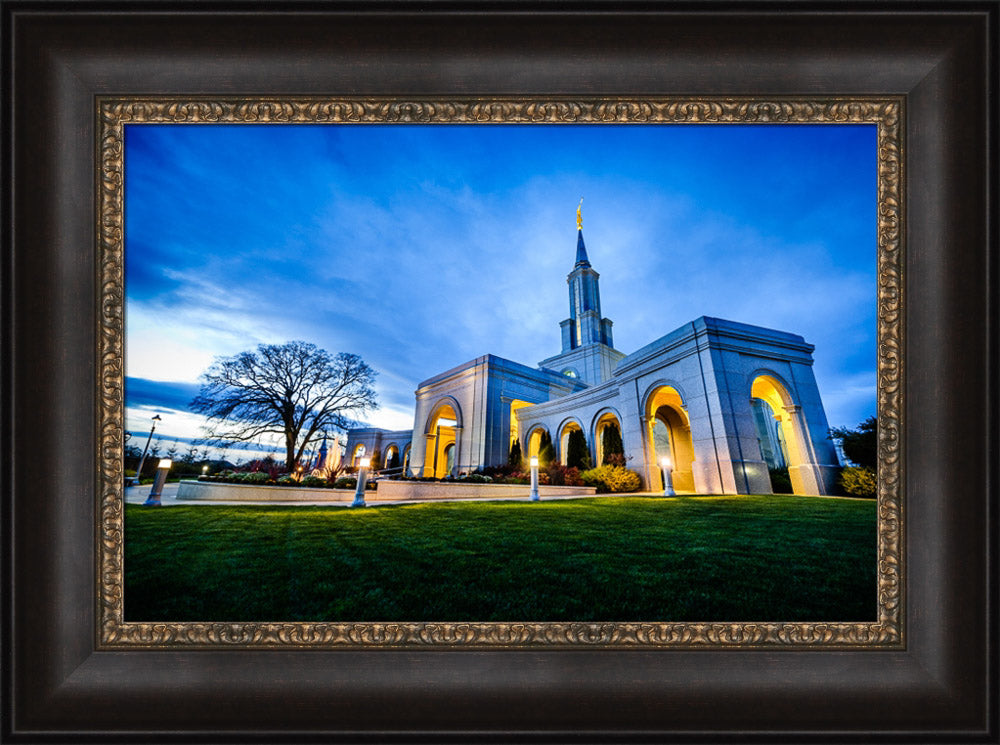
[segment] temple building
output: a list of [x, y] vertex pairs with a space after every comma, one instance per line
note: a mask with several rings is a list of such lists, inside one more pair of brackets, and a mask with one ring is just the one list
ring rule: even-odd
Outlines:
[[589, 262], [578, 208], [576, 258], [568, 277], [569, 317], [561, 322], [561, 351], [532, 367], [488, 354], [428, 378], [417, 387], [413, 430], [393, 431], [372, 428], [349, 430], [346, 454], [352, 466], [364, 455], [378, 452], [380, 469], [394, 462], [408, 474], [441, 477], [506, 463], [515, 439], [525, 456], [537, 455], [544, 432], [549, 434], [558, 461], [564, 464], [570, 433], [582, 430], [594, 465], [603, 463], [604, 429], [615, 426], [620, 434], [628, 467], [639, 472], [646, 490], [662, 489], [661, 460], [669, 457], [675, 490], [682, 493], [739, 494], [772, 492], [768, 468], [787, 468], [795, 494], [832, 494], [838, 461], [813, 371], [813, 346], [796, 334], [701, 316], [627, 355], [614, 348], [611, 320], [602, 316], [598, 275]]

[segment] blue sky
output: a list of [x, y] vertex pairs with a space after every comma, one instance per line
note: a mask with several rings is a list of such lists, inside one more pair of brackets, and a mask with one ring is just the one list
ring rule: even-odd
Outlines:
[[532, 365], [560, 351], [559, 322], [569, 315], [565, 278], [576, 255], [576, 206], [583, 196], [583, 229], [590, 260], [601, 276], [602, 312], [614, 321], [615, 346], [627, 354], [703, 314], [799, 333], [816, 346], [814, 369], [831, 425], [853, 425], [876, 412], [876, 147], [874, 125], [701, 125], [128, 125], [125, 141], [127, 429], [145, 435], [150, 415], [161, 412], [164, 439], [196, 437], [202, 421], [185, 409], [200, 376], [216, 355], [230, 355], [261, 344], [303, 339], [328, 350], [359, 353], [376, 371], [381, 409], [368, 417], [372, 425], [411, 428], [415, 388], [421, 380], [487, 352]]

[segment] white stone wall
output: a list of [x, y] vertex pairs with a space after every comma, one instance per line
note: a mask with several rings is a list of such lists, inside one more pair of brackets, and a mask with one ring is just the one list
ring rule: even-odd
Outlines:
[[[383, 460], [389, 447], [395, 445], [399, 450], [401, 464], [406, 447], [411, 444], [412, 430], [391, 431], [379, 428], [356, 428], [348, 431], [348, 438], [344, 458], [346, 465], [350, 466], [354, 465], [354, 453], [359, 444], [365, 445], [365, 454], [370, 457], [376, 449], [380, 452], [380, 456]], [[384, 465], [381, 463], [375, 466], [376, 470], [381, 469]]]
[[669, 386], [681, 396], [683, 412], [689, 420], [694, 459], [691, 470], [696, 493], [770, 493], [770, 479], [760, 449], [750, 407], [750, 390], [754, 377], [765, 372], [783, 382], [793, 403], [797, 453], [801, 456], [790, 472], [797, 493], [830, 494], [837, 461], [832, 444], [827, 438], [827, 423], [812, 369], [812, 347], [795, 335], [709, 318], [699, 318], [620, 361], [610, 381], [571, 396], [521, 410], [522, 432], [541, 426], [549, 429], [559, 460], [563, 461], [559, 431], [570, 416], [582, 423], [593, 460], [596, 464], [596, 422], [604, 410], [613, 411], [621, 423], [623, 443], [630, 467], [639, 472], [647, 489], [659, 489], [663, 478], [653, 458], [648, 401], [658, 387]]
[[425, 461], [429, 436], [435, 433], [427, 431], [436, 412], [442, 404], [449, 404], [458, 414], [457, 455], [454, 473], [471, 472], [483, 466], [503, 464], [507, 461], [510, 426], [510, 401], [515, 400], [534, 402], [562, 396], [573, 390], [582, 388], [583, 384], [548, 371], [537, 370], [487, 354], [421, 383], [417, 391], [411, 455], [411, 470], [417, 474], [427, 474], [433, 464]]
[[[657, 390], [667, 385], [680, 396], [680, 411], [689, 423], [693, 457], [689, 479], [697, 493], [769, 493], [770, 478], [760, 450], [750, 405], [752, 381], [763, 374], [779, 382], [787, 400], [781, 414], [790, 420], [788, 446], [794, 457], [789, 470], [796, 493], [829, 494], [838, 462], [812, 369], [812, 346], [796, 335], [702, 316], [626, 357], [602, 345], [578, 349], [545, 362], [580, 358], [614, 366], [610, 373], [590, 371], [594, 375], [608, 375], [606, 382], [590, 386], [549, 369], [534, 369], [487, 354], [421, 383], [417, 391], [410, 463], [411, 473], [429, 475], [425, 456], [435, 413], [444, 403], [452, 407], [457, 417], [455, 475], [506, 462], [511, 428], [511, 401], [532, 402], [518, 411], [522, 452], [528, 453], [527, 435], [538, 426], [549, 430], [560, 463], [565, 459], [560, 434], [567, 421], [577, 422], [584, 431], [593, 464], [597, 462], [597, 422], [607, 412], [618, 420], [629, 466], [641, 474], [646, 489], [661, 489], [661, 472], [653, 456], [650, 400]], [[361, 433], [348, 442], [348, 458], [353, 444], [366, 435], [383, 453], [387, 439]], [[609, 350], [614, 354], [595, 355], [593, 348]]]

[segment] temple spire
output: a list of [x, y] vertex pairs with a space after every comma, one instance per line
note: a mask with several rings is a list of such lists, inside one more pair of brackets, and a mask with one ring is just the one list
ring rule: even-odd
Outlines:
[[583, 197], [581, 199], [577, 209], [577, 217], [578, 237], [576, 258], [574, 268], [579, 267], [589, 267], [590, 263], [587, 254], [582, 232], [582, 207]]

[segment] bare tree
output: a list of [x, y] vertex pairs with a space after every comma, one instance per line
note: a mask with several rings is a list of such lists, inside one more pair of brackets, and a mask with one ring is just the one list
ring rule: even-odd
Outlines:
[[310, 343], [293, 341], [280, 345], [259, 345], [256, 350], [217, 359], [201, 378], [201, 390], [188, 408], [210, 419], [203, 442], [225, 446], [238, 442], [251, 442], [270, 433], [284, 438], [287, 470], [292, 472], [309, 444], [318, 436], [342, 430], [354, 424], [354, 417], [378, 406], [372, 385], [376, 374], [358, 355], [343, 353], [332, 355]]

